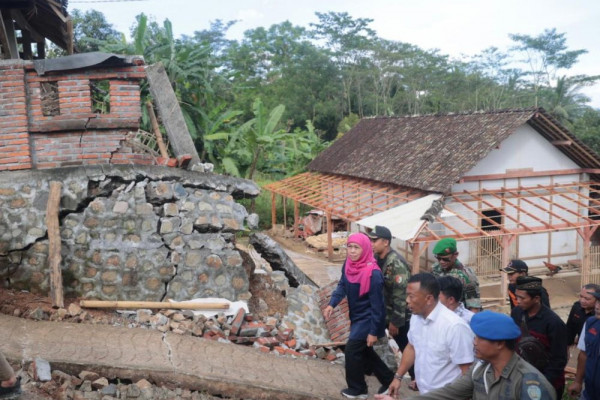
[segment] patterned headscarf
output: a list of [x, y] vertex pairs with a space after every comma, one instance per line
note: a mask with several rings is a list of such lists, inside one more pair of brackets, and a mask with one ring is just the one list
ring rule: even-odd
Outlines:
[[372, 271], [379, 268], [373, 254], [372, 246], [369, 238], [364, 233], [355, 233], [348, 236], [347, 244], [355, 243], [359, 245], [363, 250], [360, 257], [357, 261], [352, 261], [348, 256], [345, 265], [345, 273], [349, 283], [360, 283], [359, 297], [370, 291], [370, 280], [372, 275]]

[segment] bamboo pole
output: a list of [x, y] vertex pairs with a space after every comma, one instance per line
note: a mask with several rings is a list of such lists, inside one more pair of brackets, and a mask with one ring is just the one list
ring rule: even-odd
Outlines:
[[59, 213], [60, 199], [62, 188], [62, 182], [52, 181], [49, 185], [49, 195], [46, 212], [46, 222], [49, 242], [48, 257], [48, 265], [50, 272], [50, 296], [53, 308], [64, 308], [63, 287], [61, 265], [61, 241], [59, 225]]
[[151, 101], [147, 101], [146, 106], [148, 113], [157, 142], [161, 156], [165, 158], [169, 158], [167, 149], [164, 143], [160, 129], [154, 110], [153, 105]]
[[175, 309], [198, 310], [229, 309], [229, 303], [188, 303], [166, 302], [134, 301], [112, 301], [90, 300], [81, 300], [79, 304], [81, 307], [90, 308], [112, 308], [135, 309]]

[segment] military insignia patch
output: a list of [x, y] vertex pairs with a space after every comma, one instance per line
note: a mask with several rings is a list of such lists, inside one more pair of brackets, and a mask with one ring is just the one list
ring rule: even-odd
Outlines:
[[541, 399], [541, 390], [539, 386], [538, 386], [531, 385], [527, 387], [527, 394], [529, 395], [530, 399], [534, 400]]
[[401, 275], [396, 275], [395, 277], [395, 281], [398, 285], [399, 284], [401, 283], [403, 278], [402, 277]]

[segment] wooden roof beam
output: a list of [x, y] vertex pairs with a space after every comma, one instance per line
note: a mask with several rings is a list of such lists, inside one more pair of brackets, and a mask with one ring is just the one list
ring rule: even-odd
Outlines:
[[31, 26], [26, 18], [23, 14], [21, 10], [17, 9], [11, 9], [11, 14], [12, 18], [16, 21], [20, 29], [28, 31], [35, 42], [40, 42], [45, 40], [43, 36], [39, 33]]
[[[589, 221], [594, 221], [589, 218], [578, 213], [564, 206], [546, 198], [545, 196], [539, 196], [540, 199], [546, 201], [549, 205], [558, 207], [559, 208], [579, 218], [587, 219]], [[550, 194], [550, 196], [562, 196], [562, 194], [556, 193], [554, 194]], [[574, 199], [570, 198], [568, 198], [569, 200], [574, 201]]]
[[[548, 228], [552, 227], [549, 223], [543, 220], [531, 213], [527, 211], [518, 205], [513, 203], [509, 199], [505, 197], [501, 197], [496, 194], [492, 193], [489, 194], [501, 200], [504, 199], [504, 201], [512, 207], [521, 212], [527, 216], [537, 221]], [[535, 232], [535, 227], [531, 227], [531, 232]]]
[[550, 215], [561, 220], [567, 224], [572, 225], [570, 226], [575, 226], [574, 223], [568, 220], [539, 205], [532, 201], [527, 197], [520, 197], [520, 200], [522, 200], [531, 205], [545, 212], [546, 212]]
[[[484, 219], [494, 225], [500, 230], [504, 232], [508, 232], [506, 228], [500, 224], [499, 224], [492, 219], [487, 216], [480, 211], [474, 208], [467, 203], [458, 198], [455, 198], [456, 202], [457, 201], [465, 207], [467, 208], [478, 215], [482, 218], [482, 221]], [[480, 227], [478, 228], [483, 231], [485, 231]]]
[[[503, 215], [518, 225], [521, 225], [524, 229], [528, 230], [532, 230], [528, 226], [524, 224], [516, 218], [512, 217], [512, 216], [505, 212], [504, 208], [506, 208], [503, 206], [499, 208], [503, 210]], [[471, 191], [467, 191], [465, 190], [464, 192], [469, 194], [470, 195], [476, 200], [480, 201], [487, 206], [492, 208], [497, 209], [498, 207], [487, 201], [482, 197], [474, 195]], [[501, 197], [501, 201], [503, 201]]]

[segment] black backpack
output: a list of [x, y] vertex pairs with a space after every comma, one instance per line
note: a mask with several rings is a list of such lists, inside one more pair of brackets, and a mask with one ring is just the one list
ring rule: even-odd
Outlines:
[[541, 372], [548, 366], [550, 359], [549, 354], [545, 346], [536, 338], [530, 334], [527, 326], [525, 314], [522, 315], [521, 327], [522, 335], [517, 344], [516, 352], [526, 361]]

